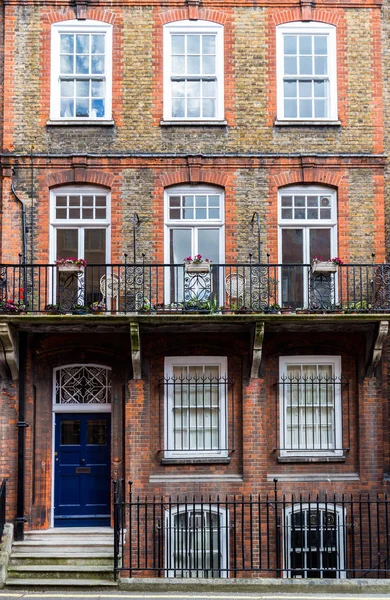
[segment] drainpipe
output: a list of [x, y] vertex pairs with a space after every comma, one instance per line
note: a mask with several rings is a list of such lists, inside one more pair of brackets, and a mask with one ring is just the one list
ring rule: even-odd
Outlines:
[[11, 189], [13, 194], [17, 201], [21, 204], [22, 214], [22, 234], [23, 256], [23, 264], [26, 264], [27, 258], [27, 244], [26, 239], [27, 235], [26, 222], [26, 210], [25, 205], [21, 198], [17, 194], [15, 190], [14, 182], [12, 180], [11, 185]]
[[25, 430], [28, 425], [25, 421], [26, 393], [25, 395], [26, 383], [26, 332], [19, 332], [19, 407], [17, 427], [18, 427], [18, 457], [17, 480], [17, 512], [15, 522], [15, 539], [21, 542], [24, 538], [24, 523], [27, 521], [24, 515], [25, 493]]

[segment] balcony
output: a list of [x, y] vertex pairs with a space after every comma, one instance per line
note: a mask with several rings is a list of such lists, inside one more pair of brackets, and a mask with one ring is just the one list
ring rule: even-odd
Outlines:
[[343, 264], [331, 271], [314, 270], [310, 264], [260, 264], [252, 263], [230, 264], [212, 264], [205, 268], [192, 269], [180, 264], [144, 264], [95, 264], [63, 271], [58, 266], [37, 264], [1, 265], [0, 270], [0, 313], [13, 315], [27, 314], [77, 314], [81, 315], [100, 314], [124, 315], [129, 314], [215, 314], [348, 313], [390, 313], [390, 264]]

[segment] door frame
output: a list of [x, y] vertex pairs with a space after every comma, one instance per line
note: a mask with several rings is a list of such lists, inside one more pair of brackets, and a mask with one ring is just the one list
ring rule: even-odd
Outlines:
[[[85, 414], [112, 413], [111, 404], [88, 404], [84, 405], [80, 404], [58, 405], [55, 404], [55, 373], [62, 368], [77, 366], [86, 366], [104, 368], [112, 372], [111, 367], [104, 365], [93, 363], [73, 363], [61, 365], [53, 369], [52, 374], [52, 424], [51, 428], [52, 436], [52, 447], [51, 486], [51, 496], [50, 519], [50, 528], [54, 528], [54, 512], [55, 490], [55, 419], [57, 413], [80, 413]], [[113, 438], [112, 433], [112, 415], [111, 417], [111, 434], [110, 438], [111, 442], [110, 447], [110, 461], [111, 463], [112, 449], [112, 442]]]

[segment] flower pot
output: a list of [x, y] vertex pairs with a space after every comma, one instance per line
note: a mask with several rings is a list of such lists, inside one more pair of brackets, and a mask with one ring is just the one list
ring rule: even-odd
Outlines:
[[83, 265], [69, 264], [66, 264], [62, 265], [58, 265], [57, 267], [59, 272], [75, 272], [77, 273], [85, 271]]
[[325, 262], [319, 261], [321, 262], [316, 262], [312, 263], [312, 267], [311, 268], [313, 273], [317, 272], [318, 273], [336, 273], [338, 269], [338, 265], [332, 262], [323, 261]]
[[206, 273], [210, 272], [210, 263], [208, 262], [203, 262], [199, 263], [186, 263], [185, 268], [186, 273]]

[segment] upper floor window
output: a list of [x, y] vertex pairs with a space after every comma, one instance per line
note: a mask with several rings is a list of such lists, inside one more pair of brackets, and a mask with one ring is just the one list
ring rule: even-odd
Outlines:
[[171, 120], [199, 121], [207, 120], [220, 120], [224, 118], [223, 109], [223, 26], [215, 23], [203, 21], [181, 21], [167, 24], [164, 29], [164, 120]]
[[111, 119], [111, 98], [112, 26], [104, 23], [93, 21], [66, 21], [52, 26], [51, 67], [51, 119], [82, 120], [104, 120]]
[[296, 22], [277, 26], [277, 55], [278, 119], [285, 120], [309, 120], [314, 121], [337, 120], [336, 51], [336, 27], [327, 24], [314, 22], [303, 23]]

